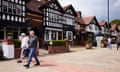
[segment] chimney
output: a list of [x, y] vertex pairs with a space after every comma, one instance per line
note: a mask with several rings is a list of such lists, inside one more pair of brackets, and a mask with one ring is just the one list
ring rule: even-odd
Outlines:
[[76, 14], [77, 12], [77, 17], [81, 17], [79, 18], [83, 17], [81, 15], [81, 11], [77, 11]]

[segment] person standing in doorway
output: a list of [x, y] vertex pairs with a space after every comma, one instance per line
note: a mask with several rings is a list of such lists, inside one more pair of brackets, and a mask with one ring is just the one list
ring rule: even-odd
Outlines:
[[38, 37], [35, 35], [34, 31], [30, 31], [29, 34], [29, 45], [30, 51], [27, 63], [28, 64], [24, 65], [24, 67], [29, 68], [30, 64], [32, 60], [32, 57], [34, 57], [36, 61], [35, 67], [36, 66], [40, 65], [40, 63], [37, 57], [36, 53], [36, 49], [38, 45], [37, 46], [38, 41]]
[[28, 39], [29, 41], [28, 35], [27, 37], [25, 33], [21, 33], [21, 35], [19, 39], [21, 42], [21, 50], [20, 59], [16, 62], [21, 63], [22, 63], [22, 59], [25, 57], [24, 53], [25, 49], [29, 48], [28, 47]]
[[111, 38], [109, 36], [108, 41], [108, 48], [111, 49], [112, 49]]

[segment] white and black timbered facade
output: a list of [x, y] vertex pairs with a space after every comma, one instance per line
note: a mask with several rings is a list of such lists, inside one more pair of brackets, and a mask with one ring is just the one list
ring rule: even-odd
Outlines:
[[71, 41], [72, 41], [74, 37], [75, 33], [75, 29], [74, 31], [75, 27], [76, 24], [75, 23], [75, 18], [77, 15], [76, 16], [76, 11], [74, 9], [72, 5], [69, 5], [63, 8], [64, 10], [64, 23], [63, 24], [64, 36], [68, 38], [70, 42]]
[[62, 34], [63, 36], [63, 18], [62, 20], [63, 13], [62, 15], [63, 11], [59, 4], [54, 2], [51, 3], [48, 3], [50, 4], [43, 9], [44, 15], [44, 20], [43, 18], [44, 22], [43, 20], [43, 25], [45, 28], [44, 39], [47, 40], [62, 40], [63, 38]]
[[20, 32], [20, 31], [24, 29], [25, 26], [26, 28], [25, 23], [25, 0], [0, 0], [0, 32], [1, 36], [0, 34], [0, 39], [6, 39], [6, 36], [8, 32], [13, 32], [13, 38], [17, 38]]
[[69, 37], [69, 41], [70, 39], [72, 42], [73, 33], [72, 31], [74, 30], [71, 30], [75, 28], [71, 28], [75, 25], [73, 24], [74, 18], [74, 16], [72, 16], [68, 13], [67, 15], [67, 12], [65, 12], [59, 3], [58, 0], [50, 0], [52, 1], [47, 1], [49, 2], [45, 4], [47, 5], [42, 5], [44, 6], [39, 9], [43, 8], [42, 9], [43, 14], [44, 13], [43, 21], [43, 25], [45, 29], [44, 38], [45, 41], [56, 40], [62, 40], [67, 37]]

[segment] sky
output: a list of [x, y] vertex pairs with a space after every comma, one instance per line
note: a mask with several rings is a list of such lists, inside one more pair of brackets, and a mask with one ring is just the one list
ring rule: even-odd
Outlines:
[[[66, 6], [67, 5], [72, 4], [76, 11], [81, 11], [82, 12], [82, 16], [84, 17], [91, 16], [96, 16], [97, 20], [99, 21], [104, 20], [108, 21], [108, 0], [58, 0], [62, 6]], [[116, 19], [120, 19], [120, 0], [109, 0], [109, 19], [110, 21]]]

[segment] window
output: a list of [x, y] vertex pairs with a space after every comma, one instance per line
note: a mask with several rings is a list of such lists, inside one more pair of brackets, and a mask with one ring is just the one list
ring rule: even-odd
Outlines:
[[8, 6], [8, 13], [12, 14], [12, 5], [9, 1]]
[[70, 42], [71, 41], [73, 40], [73, 33], [71, 31], [67, 31], [66, 34], [66, 36]]
[[18, 0], [15, 0], [16, 3], [18, 3]]
[[45, 40], [49, 40], [49, 31], [47, 29], [45, 32]]
[[52, 31], [51, 38], [53, 40], [57, 40], [57, 32], [56, 31]]
[[0, 1], [0, 8], [1, 6], [1, 0]]
[[7, 20], [10, 20], [10, 16], [8, 14], [7, 16]]
[[96, 32], [98, 29], [98, 27], [96, 25], [95, 28]]
[[1, 11], [1, 5], [0, 7], [0, 13]]
[[13, 4], [13, 14], [17, 14], [16, 11], [16, 6], [17, 5]]
[[7, 19], [6, 18], [5, 14], [3, 14], [2, 17], [3, 20]]
[[17, 5], [17, 14], [21, 16], [22, 14], [22, 8], [21, 7], [23, 6]]
[[23, 1], [22, 4], [25, 5], [25, 1]]
[[90, 24], [89, 27], [90, 31], [92, 28], [92, 26]]
[[3, 7], [3, 12], [7, 13], [7, 10], [8, 2], [4, 1], [2, 1]]

